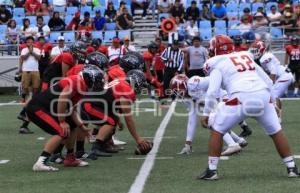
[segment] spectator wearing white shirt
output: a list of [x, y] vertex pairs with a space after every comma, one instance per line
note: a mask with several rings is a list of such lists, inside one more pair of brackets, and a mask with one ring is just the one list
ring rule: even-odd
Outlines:
[[35, 34], [36, 33], [35, 35], [37, 38], [41, 36], [44, 36], [47, 41], [48, 39], [50, 34], [50, 30], [49, 26], [45, 24], [42, 16], [37, 16], [37, 25], [38, 26], [34, 27]]
[[125, 36], [124, 39], [124, 44], [122, 45], [122, 49], [124, 53], [124, 54], [131, 51], [136, 52], [136, 50], [135, 46], [131, 45], [130, 42], [130, 38], [127, 36]]
[[26, 38], [32, 36], [32, 37], [35, 36], [35, 32], [33, 28], [30, 25], [30, 20], [28, 18], [24, 18], [26, 19], [23, 19], [23, 26], [20, 27], [21, 39], [23, 41], [25, 41]]
[[66, 7], [67, 3], [67, 1], [65, 0], [53, 0], [53, 6], [62, 6]]
[[195, 25], [195, 21], [194, 20], [190, 20], [190, 25], [187, 26], [186, 30], [187, 34], [187, 38], [189, 39], [193, 39], [193, 37], [199, 36], [199, 29], [197, 25]]
[[250, 31], [252, 27], [252, 25], [249, 21], [249, 20], [248, 16], [245, 15], [241, 17], [241, 23], [234, 27], [232, 28], [238, 29], [241, 33], [242, 34]]
[[108, 47], [108, 51], [107, 56], [108, 54], [109, 61], [112, 65], [114, 64], [118, 64], [119, 60], [119, 57], [120, 59], [123, 55], [123, 52], [122, 47], [121, 47], [119, 38], [115, 37], [114, 37], [112, 42], [112, 46], [110, 46]]
[[34, 38], [32, 36], [28, 36], [26, 39], [26, 43], [27, 47], [22, 49], [21, 53], [20, 62], [20, 66], [19, 70], [22, 75], [22, 96], [23, 100], [25, 100], [29, 93], [31, 87], [34, 94], [35, 93], [37, 92], [40, 86], [39, 62], [41, 51], [37, 48], [33, 47]]
[[158, 0], [158, 9], [159, 13], [169, 13], [171, 9], [172, 5], [172, 1], [170, 0]]
[[269, 19], [271, 27], [272, 26], [276, 26], [280, 24], [280, 21], [282, 16], [281, 14], [277, 9], [275, 5], [274, 5], [270, 7], [271, 11], [268, 15], [267, 13], [268, 20]]
[[53, 58], [58, 55], [60, 55], [64, 51], [66, 47], [65, 43], [64, 38], [63, 36], [59, 36], [58, 39], [58, 45], [53, 48], [50, 55], [51, 55], [51, 58]]

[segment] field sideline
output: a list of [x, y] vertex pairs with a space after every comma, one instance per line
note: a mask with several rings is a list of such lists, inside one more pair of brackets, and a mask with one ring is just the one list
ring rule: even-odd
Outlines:
[[[181, 149], [185, 139], [186, 117], [178, 117], [173, 115], [166, 126], [166, 130], [160, 144], [152, 170], [143, 188], [143, 193], [190, 193], [195, 192], [200, 193], [204, 192], [215, 193], [263, 193], [267, 192], [278, 193], [286, 193], [299, 192], [299, 179], [287, 179], [286, 174], [286, 169], [276, 152], [271, 141], [253, 120], [248, 121], [254, 132], [248, 139], [249, 144], [243, 152], [226, 160], [222, 160], [219, 168], [220, 180], [216, 182], [203, 182], [194, 179], [207, 166], [207, 146], [209, 131], [199, 126], [193, 147], [194, 153], [189, 156], [176, 155]], [[36, 132], [32, 135], [21, 135], [17, 133], [20, 122], [15, 117], [22, 106], [16, 105], [0, 106], [0, 118], [1, 122], [0, 129], [0, 160], [11, 160], [5, 164], [0, 164], [0, 193], [83, 193], [99, 193], [103, 192], [116, 193], [127, 193], [134, 182], [144, 162], [145, 156], [135, 156], [133, 152], [136, 145], [126, 130], [117, 133], [119, 138], [128, 142], [126, 150], [115, 155], [111, 158], [100, 158], [96, 161], [90, 161], [90, 166], [86, 168], [66, 168], [58, 166], [61, 170], [55, 173], [36, 173], [32, 172], [32, 166], [39, 154], [45, 141], [49, 136], [34, 125], [29, 126]], [[284, 107], [283, 127], [289, 139], [294, 154], [300, 154], [299, 129], [300, 122], [299, 117], [300, 101], [283, 101]], [[142, 104], [140, 115], [136, 118], [138, 129], [142, 136], [152, 139], [169, 109], [163, 110], [161, 116], [154, 116], [155, 112], [143, 109], [152, 109], [151, 104]], [[0, 95], [0, 103], [17, 101], [18, 97]], [[186, 112], [182, 103], [177, 103], [175, 112]], [[235, 131], [239, 133], [240, 129], [236, 127]], [[296, 159], [296, 163], [300, 164], [300, 160]]]

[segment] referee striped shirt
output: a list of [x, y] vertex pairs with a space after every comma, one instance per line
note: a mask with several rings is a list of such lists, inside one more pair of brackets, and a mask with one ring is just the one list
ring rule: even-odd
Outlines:
[[[183, 51], [179, 49], [177, 50], [172, 49], [172, 47], [169, 47], [165, 49], [161, 55], [161, 58], [164, 62], [166, 67], [168, 68], [177, 69], [177, 71], [181, 71], [183, 67], [184, 61], [184, 55]], [[169, 60], [171, 61], [168, 61]]]

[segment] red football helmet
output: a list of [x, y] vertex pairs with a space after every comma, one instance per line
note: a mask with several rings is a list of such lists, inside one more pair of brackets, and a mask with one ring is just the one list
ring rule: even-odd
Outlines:
[[225, 35], [216, 35], [210, 40], [209, 53], [210, 51], [209, 55], [212, 57], [218, 55], [228, 54], [234, 52], [234, 45], [233, 40], [229, 37]]
[[183, 98], [187, 93], [187, 87], [188, 77], [184, 74], [179, 74], [175, 76], [174, 76], [170, 82], [170, 87], [172, 94], [174, 94], [179, 97]]
[[249, 50], [252, 53], [254, 57], [254, 59], [259, 59], [265, 52], [267, 48], [266, 44], [262, 41], [258, 40], [259, 41], [255, 41], [251, 46]]

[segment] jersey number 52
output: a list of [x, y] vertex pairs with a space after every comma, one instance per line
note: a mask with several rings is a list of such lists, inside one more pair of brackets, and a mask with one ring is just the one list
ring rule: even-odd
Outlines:
[[245, 55], [240, 55], [242, 56], [234, 56], [230, 57], [230, 59], [237, 69], [238, 72], [243, 72], [247, 70], [251, 70], [249, 71], [255, 70], [254, 62], [253, 61], [249, 56]]

